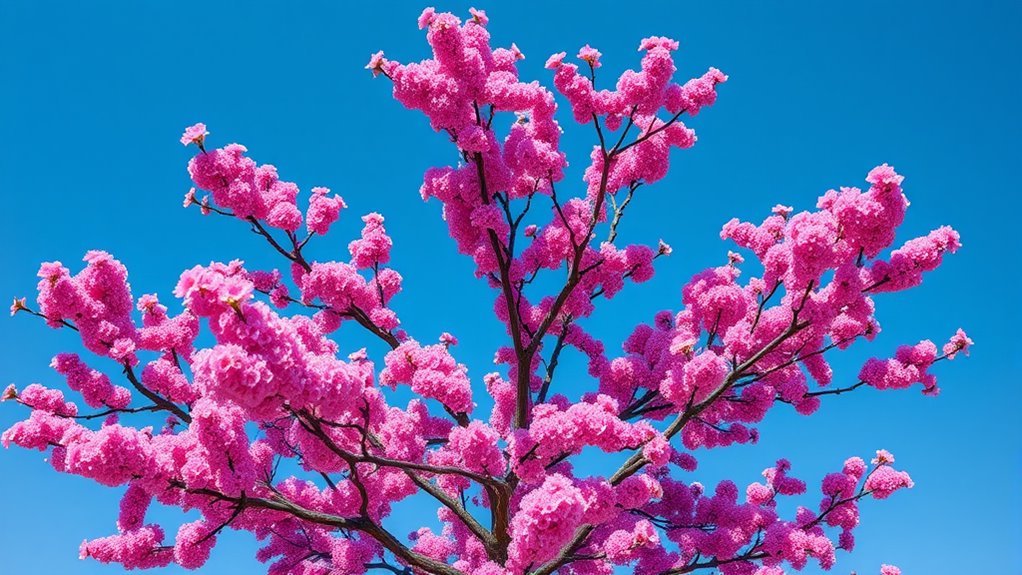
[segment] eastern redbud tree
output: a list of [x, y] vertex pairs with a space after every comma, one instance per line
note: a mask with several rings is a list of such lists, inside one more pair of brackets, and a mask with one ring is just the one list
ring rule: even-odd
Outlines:
[[[714, 569], [725, 575], [775, 575], [813, 563], [829, 570], [839, 549], [851, 552], [862, 500], [886, 498], [913, 483], [883, 449], [869, 463], [856, 456], [839, 462], [811, 491], [783, 458], [763, 473], [763, 481], [742, 487], [729, 480], [707, 487], [693, 480], [699, 450], [757, 441], [755, 425], [778, 403], [810, 416], [825, 398], [864, 388], [939, 390], [929, 367], [967, 351], [972, 341], [960, 330], [940, 349], [930, 341], [899, 347], [892, 357], [870, 359], [843, 384], [833, 384], [829, 356], [879, 333], [874, 296], [912, 288], [960, 246], [958, 234], [946, 226], [890, 250], [907, 208], [901, 177], [887, 164], [868, 171], [868, 190], [846, 187], [826, 192], [811, 212], [778, 205], [760, 224], [731, 220], [720, 235], [738, 246], [722, 266], [698, 272], [682, 287], [680, 312], [660, 312], [629, 334], [621, 350], [610, 350], [584, 327], [600, 303], [653, 276], [656, 261], [672, 252], [668, 245], [619, 245], [619, 225], [636, 193], [666, 176], [672, 150], [690, 148], [697, 138], [681, 121], [711, 105], [727, 76], [715, 69], [681, 84], [672, 80], [677, 42], [660, 36], [642, 39], [640, 68], [622, 73], [613, 89], [597, 88], [601, 53], [585, 45], [574, 64], [561, 52], [545, 63], [575, 122], [592, 130], [594, 144], [579, 189], [566, 185], [555, 94], [539, 83], [519, 80], [517, 47], [491, 49], [485, 12], [473, 10], [468, 21], [427, 8], [419, 19], [434, 57], [405, 65], [376, 52], [366, 68], [392, 85], [395, 100], [420, 113], [458, 149], [459, 165], [429, 168], [420, 191], [423, 199], [438, 201], [458, 251], [472, 258], [476, 276], [494, 290], [493, 312], [502, 324], [493, 373], [473, 378], [457, 357], [455, 336], [406, 334], [393, 304], [403, 279], [389, 264], [392, 243], [380, 214], [365, 215], [361, 236], [348, 243], [349, 261], [314, 261], [306, 249], [327, 234], [347, 205], [325, 188], [313, 188], [299, 209], [299, 189], [237, 144], [212, 149], [203, 123], [188, 127], [180, 141], [198, 151], [187, 165], [194, 186], [183, 203], [207, 215], [234, 218], [263, 238], [281, 258], [282, 269], [256, 270], [236, 261], [186, 269], [172, 293], [181, 302], [166, 306], [154, 295], [132, 296], [124, 266], [105, 252], [88, 252], [77, 274], [57, 261], [40, 266], [37, 305], [16, 298], [10, 312], [38, 316], [55, 328], [76, 330], [91, 357], [59, 353], [51, 364], [88, 409], [41, 384], [6, 388], [2, 397], [31, 411], [2, 435], [4, 445], [48, 451], [54, 469], [124, 490], [114, 534], [82, 543], [80, 556], [125, 567], [203, 566], [224, 528], [249, 531], [263, 544], [257, 555], [271, 574], [359, 574], [370, 570], [451, 575], [607, 575], [622, 566], [642, 575], [672, 575]], [[434, 502], [439, 527], [398, 534], [389, 527], [396, 503], [417, 494]], [[387, 352], [373, 360], [365, 349], [342, 351], [331, 336], [340, 330], [367, 330]], [[589, 388], [559, 384], [558, 359], [568, 350], [588, 362]], [[579, 476], [572, 463], [586, 447], [619, 456], [603, 475]], [[153, 501], [201, 516], [170, 531], [145, 519]], [[777, 500], [800, 495], [806, 500], [791, 516], [782, 516]], [[397, 386], [408, 386], [417, 398], [401, 406], [388, 402]], [[758, 277], [742, 278], [743, 258], [752, 256]], [[475, 410], [478, 394], [488, 394], [489, 414]], [[204, 329], [213, 345], [200, 349], [196, 339]]]

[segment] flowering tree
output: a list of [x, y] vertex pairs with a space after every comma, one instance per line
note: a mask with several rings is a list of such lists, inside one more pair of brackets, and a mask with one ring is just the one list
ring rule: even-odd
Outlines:
[[[874, 295], [910, 289], [960, 245], [957, 233], [946, 226], [889, 251], [907, 207], [899, 174], [885, 164], [867, 173], [868, 189], [844, 188], [823, 194], [813, 212], [778, 206], [759, 224], [731, 220], [720, 234], [755, 258], [758, 277], [740, 280], [743, 256], [729, 251], [726, 265], [697, 273], [682, 289], [682, 312], [662, 312], [636, 327], [619, 352], [608, 350], [581, 323], [631, 282], [645, 282], [670, 246], [618, 245], [618, 226], [637, 190], [665, 177], [672, 149], [692, 147], [696, 136], [681, 121], [715, 102], [717, 87], [728, 78], [715, 68], [683, 84], [673, 82], [675, 41], [659, 37], [643, 39], [640, 70], [623, 72], [613, 90], [596, 88], [601, 53], [587, 45], [577, 54], [582, 68], [557, 53], [546, 62], [577, 123], [592, 125], [595, 142], [578, 196], [561, 191], [565, 165], [553, 92], [517, 77], [517, 47], [491, 49], [485, 13], [474, 10], [467, 23], [428, 8], [420, 18], [434, 58], [404, 65], [375, 53], [366, 68], [392, 82], [395, 99], [422, 114], [457, 147], [461, 163], [426, 171], [421, 196], [439, 200], [453, 239], [495, 293], [494, 312], [506, 328], [494, 358], [501, 370], [481, 377], [492, 411], [475, 412], [478, 388], [455, 356], [453, 335], [431, 344], [403, 331], [392, 301], [401, 289], [402, 276], [388, 265], [392, 243], [380, 214], [365, 215], [362, 236], [349, 243], [350, 261], [314, 261], [306, 248], [328, 232], [346, 204], [326, 188], [313, 188], [304, 214], [297, 205], [298, 188], [236, 144], [207, 150], [205, 125], [190, 126], [180, 141], [199, 150], [187, 166], [195, 185], [183, 205], [245, 223], [283, 258], [284, 270], [249, 270], [238, 260], [185, 270], [173, 293], [184, 306], [176, 315], [153, 295], [131, 296], [125, 267], [106, 252], [90, 252], [76, 275], [57, 261], [40, 267], [37, 307], [17, 298], [10, 311], [41, 317], [52, 327], [77, 330], [87, 351], [117, 364], [119, 384], [77, 354], [61, 353], [50, 364], [89, 408], [85, 413], [61, 391], [36, 384], [5, 390], [2, 398], [30, 408], [30, 416], [3, 433], [3, 443], [50, 452], [53, 467], [124, 491], [115, 535], [82, 543], [81, 556], [134, 568], [204, 565], [223, 528], [251, 531], [264, 544], [257, 557], [275, 574], [416, 573], [490, 575], [606, 574], [623, 565], [641, 574], [671, 575], [714, 568], [727, 575], [774, 575], [815, 562], [830, 569], [837, 549], [852, 550], [860, 500], [885, 498], [913, 482], [882, 449], [870, 463], [853, 456], [823, 478], [818, 492], [789, 518], [778, 512], [778, 499], [807, 493], [783, 458], [743, 491], [729, 480], [708, 489], [691, 480], [696, 450], [756, 441], [755, 425], [779, 402], [809, 416], [824, 399], [862, 388], [903, 389], [918, 383], [929, 396], [939, 391], [929, 366], [967, 351], [971, 342], [961, 330], [940, 350], [929, 341], [899, 348], [890, 359], [871, 359], [845, 385], [835, 385], [827, 356], [878, 334]], [[442, 529], [421, 528], [407, 536], [387, 528], [394, 504], [417, 493], [433, 501]], [[583, 392], [557, 383], [559, 357], [570, 347], [586, 357], [593, 386]], [[388, 351], [374, 363], [364, 348], [342, 358], [331, 334], [342, 328], [368, 330]], [[151, 501], [200, 512], [202, 518], [179, 526], [173, 539], [144, 516]], [[580, 477], [571, 462], [588, 446], [621, 457], [603, 476]], [[390, 405], [385, 388], [408, 386], [417, 397], [404, 406]], [[141, 425], [155, 414], [168, 417], [161, 431]], [[215, 343], [199, 350], [196, 340], [204, 325]]]

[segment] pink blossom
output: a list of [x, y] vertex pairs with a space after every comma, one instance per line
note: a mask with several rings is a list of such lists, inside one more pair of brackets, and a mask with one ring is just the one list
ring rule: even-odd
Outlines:
[[767, 503], [774, 497], [774, 490], [768, 486], [758, 483], [754, 483], [749, 485], [746, 491], [746, 495], [748, 502], [760, 505]]
[[394, 387], [399, 383], [410, 385], [412, 390], [419, 395], [437, 400], [446, 407], [455, 412], [469, 413], [473, 407], [471, 386], [466, 374], [467, 368], [463, 365], [457, 364], [445, 345], [420, 346], [415, 340], [409, 340], [386, 355], [385, 361], [386, 367], [380, 374], [380, 383]]
[[428, 7], [421, 13], [418, 19], [418, 26], [420, 30], [429, 26], [433, 20], [436, 14], [436, 10], [432, 7]]
[[359, 268], [372, 268], [379, 265], [388, 263], [390, 258], [390, 250], [393, 244], [383, 225], [384, 218], [380, 214], [372, 213], [362, 217], [364, 224], [361, 239], [350, 242], [348, 248], [352, 258], [352, 264]]
[[372, 55], [368, 63], [365, 67], [365, 69], [372, 71], [373, 76], [375, 77], [384, 71], [385, 60], [383, 51], [378, 51]]
[[10, 307], [10, 314], [13, 318], [13, 316], [20, 311], [28, 309], [26, 305], [26, 298], [14, 298], [12, 303]]
[[151, 436], [143, 431], [115, 424], [106, 426], [95, 432], [87, 431], [66, 445], [66, 464], [68, 472], [78, 474], [108, 486], [120, 485], [136, 477], [143, 476], [151, 462], [152, 454]]
[[134, 530], [143, 527], [146, 512], [151, 502], [152, 498], [139, 483], [131, 483], [121, 499], [119, 517], [117, 523], [118, 530], [122, 532]]
[[484, 10], [478, 10], [475, 8], [470, 8], [469, 11], [472, 17], [471, 21], [482, 26], [485, 26], [489, 20]]
[[344, 573], [359, 574], [365, 572], [367, 564], [371, 563], [374, 556], [380, 554], [376, 546], [363, 538], [357, 539], [335, 539], [332, 543], [330, 555], [331, 563], [335, 570]]
[[657, 435], [652, 440], [645, 444], [642, 451], [643, 455], [649, 462], [651, 467], [655, 468], [662, 467], [667, 464], [670, 459], [672, 454], [672, 450], [668, 441], [662, 435]]
[[866, 490], [871, 492], [874, 498], [879, 499], [884, 499], [890, 496], [894, 492], [902, 488], [911, 488], [914, 484], [909, 475], [903, 471], [897, 471], [888, 465], [884, 465], [875, 469], [867, 478], [864, 486]]
[[674, 373], [661, 384], [661, 391], [666, 398], [684, 403], [694, 396], [697, 402], [707, 396], [715, 390], [723, 383], [728, 371], [726, 360], [712, 352], [706, 352], [696, 356], [690, 361], [684, 364], [679, 373]]
[[499, 436], [494, 429], [478, 421], [474, 421], [466, 427], [456, 427], [450, 432], [448, 448], [458, 455], [458, 461], [464, 463], [468, 469], [490, 475], [497, 476], [503, 475], [507, 464], [496, 444]]
[[198, 123], [186, 128], [180, 140], [183, 145], [187, 145], [194, 143], [202, 148], [204, 143], [205, 137], [209, 134], [204, 123]]
[[555, 69], [561, 66], [563, 59], [567, 56], [567, 52], [561, 52], [552, 55], [548, 58], [544, 66], [545, 68], [550, 69]]
[[921, 284], [923, 273], [937, 269], [946, 253], [955, 253], [961, 246], [959, 234], [947, 225], [928, 233], [928, 235], [910, 240], [892, 252], [888, 261], [877, 260], [869, 270], [870, 276], [870, 290], [877, 292], [899, 291]]
[[557, 474], [552, 474], [537, 489], [525, 495], [519, 505], [519, 510], [511, 520], [512, 538], [508, 556], [512, 566], [523, 568], [531, 564], [541, 563], [553, 557], [559, 548], [571, 537], [582, 518], [586, 504], [579, 489], [567, 477]]
[[969, 354], [969, 348], [972, 346], [973, 342], [960, 327], [947, 343], [943, 346], [942, 351], [945, 356], [949, 359], [954, 359], [958, 352], [963, 352], [967, 357]]
[[882, 360], [878, 358], [871, 358], [863, 366], [859, 374], [860, 379], [867, 384], [878, 389], [904, 389], [915, 383], [923, 384], [924, 392], [934, 390], [936, 386], [936, 378], [927, 371], [936, 359], [936, 346], [927, 339], [914, 346], [900, 346], [893, 358]]
[[340, 211], [347, 206], [340, 196], [327, 197], [330, 191], [328, 188], [318, 187], [312, 189], [312, 194], [306, 216], [306, 222], [310, 231], [325, 236], [331, 225], [338, 219]]
[[77, 354], [61, 353], [54, 357], [51, 363], [51, 367], [66, 378], [68, 386], [73, 390], [81, 393], [86, 404], [93, 407], [108, 407], [116, 409], [125, 408], [130, 403], [131, 395], [127, 389], [122, 387], [113, 385], [108, 376], [85, 365]]
[[173, 555], [169, 549], [161, 547], [164, 535], [162, 528], [155, 525], [147, 525], [124, 533], [83, 542], [80, 548], [79, 556], [83, 559], [90, 558], [103, 563], [118, 563], [126, 569], [144, 569], [167, 566], [173, 559]]
[[199, 520], [194, 522], [184, 524], [179, 528], [173, 549], [174, 559], [176, 563], [188, 569], [196, 569], [204, 565], [208, 559], [211, 551], [216, 542], [216, 535], [211, 531], [216, 527], [211, 525], [205, 520]]
[[587, 44], [582, 48], [580, 50], [577, 56], [580, 59], [586, 62], [594, 69], [598, 68], [602, 65], [599, 60], [602, 55], [602, 53]]
[[31, 384], [23, 389], [20, 393], [15, 392], [15, 397], [22, 403], [34, 409], [43, 411], [61, 416], [69, 416], [74, 417], [77, 413], [77, 406], [73, 403], [64, 401], [63, 393], [59, 390], [49, 389], [44, 387], [39, 384]]
[[673, 51], [678, 49], [679, 43], [676, 41], [666, 37], [652, 36], [641, 40], [639, 47], [639, 51], [648, 51], [657, 48], [662, 48]]
[[771, 210], [771, 212], [782, 217], [786, 219], [793, 211], [793, 207], [776, 204]]
[[895, 462], [895, 458], [889, 451], [881, 449], [876, 452], [876, 457], [871, 460], [874, 465], [887, 465]]

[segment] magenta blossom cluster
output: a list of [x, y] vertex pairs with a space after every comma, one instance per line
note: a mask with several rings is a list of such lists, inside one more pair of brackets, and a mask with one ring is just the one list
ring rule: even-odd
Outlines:
[[[426, 170], [420, 196], [439, 201], [451, 236], [494, 292], [493, 312], [503, 328], [494, 347], [496, 370], [478, 377], [459, 359], [456, 336], [405, 333], [394, 305], [403, 279], [391, 265], [392, 240], [379, 213], [369, 213], [342, 260], [314, 259], [310, 252], [348, 206], [323, 186], [304, 193], [238, 144], [208, 148], [205, 124], [188, 127], [180, 141], [198, 150], [187, 165], [193, 186], [183, 203], [207, 215], [241, 220], [282, 258], [282, 269], [251, 269], [239, 260], [198, 265], [181, 273], [169, 307], [152, 294], [133, 296], [125, 267], [107, 252], [89, 252], [77, 274], [55, 261], [40, 267], [37, 307], [15, 298], [10, 313], [39, 316], [54, 328], [76, 330], [91, 357], [59, 353], [51, 365], [82, 404], [40, 383], [5, 389], [0, 399], [28, 407], [30, 415], [3, 433], [3, 444], [49, 452], [54, 469], [124, 490], [113, 533], [81, 544], [80, 556], [130, 569], [171, 565], [195, 570], [206, 562], [225, 528], [250, 532], [262, 543], [257, 556], [271, 575], [336, 575], [381, 572], [450, 575], [610, 575], [623, 568], [640, 575], [677, 575], [704, 570], [729, 575], [775, 575], [809, 566], [831, 569], [842, 552], [854, 549], [860, 504], [914, 486], [884, 449], [870, 463], [852, 456], [811, 489], [782, 458], [753, 483], [726, 480], [705, 486], [693, 477], [701, 450], [758, 440], [757, 424], [778, 404], [812, 415], [826, 398], [863, 388], [938, 391], [933, 364], [969, 351], [973, 341], [960, 329], [942, 348], [930, 341], [899, 347], [890, 358], [868, 359], [854, 380], [836, 386], [830, 356], [878, 334], [877, 295], [913, 288], [961, 244], [949, 226], [894, 246], [907, 207], [902, 176], [885, 163], [867, 173], [867, 188], [829, 190], [806, 212], [778, 204], [759, 223], [730, 220], [720, 234], [737, 245], [722, 265], [696, 273], [682, 286], [678, 311], [663, 311], [633, 329], [620, 350], [611, 351], [583, 322], [631, 283], [648, 281], [671, 246], [619, 243], [619, 226], [632, 199], [667, 174], [672, 151], [694, 146], [696, 134], [681, 121], [714, 104], [725, 75], [714, 68], [694, 79], [675, 81], [677, 41], [657, 36], [641, 40], [639, 68], [621, 73], [612, 87], [597, 88], [602, 53], [586, 44], [572, 62], [564, 51], [546, 60], [555, 92], [518, 76], [519, 48], [491, 48], [487, 14], [474, 8], [468, 21], [427, 8], [419, 19], [433, 57], [405, 65], [376, 52], [366, 68], [391, 82], [395, 99], [420, 113], [457, 148], [459, 163]], [[576, 193], [562, 191], [568, 162], [561, 149], [558, 107], [566, 103], [577, 124], [591, 126], [595, 140]], [[430, 501], [440, 526], [402, 534], [391, 529], [398, 503]], [[173, 527], [146, 518], [154, 502], [190, 513], [192, 520]], [[588, 476], [574, 465], [585, 451], [606, 453], [607, 472]], [[366, 331], [377, 343], [370, 348], [342, 350], [341, 329]], [[572, 352], [584, 359], [586, 372], [565, 378], [558, 362]], [[898, 575], [898, 568], [884, 564], [881, 574]]]

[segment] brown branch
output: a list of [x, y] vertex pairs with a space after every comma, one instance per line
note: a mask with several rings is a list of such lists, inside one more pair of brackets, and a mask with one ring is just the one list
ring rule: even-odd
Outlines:
[[766, 558], [769, 554], [765, 552], [754, 552], [750, 551], [749, 553], [728, 559], [717, 559], [701, 562], [694, 562], [684, 566], [663, 571], [660, 575], [680, 575], [694, 571], [699, 569], [712, 568], [739, 561], [746, 561]]
[[134, 408], [113, 408], [105, 410], [101, 412], [85, 415], [79, 415], [71, 416], [75, 419], [87, 420], [96, 419], [114, 414], [128, 414], [155, 411], [163, 409], [163, 408], [156, 404], [147, 406]]
[[[618, 416], [622, 419], [627, 419], [633, 416], [638, 409], [640, 409], [654, 399], [659, 395], [659, 389], [650, 389], [637, 399], [631, 402], [624, 408]], [[635, 393], [633, 390], [632, 397], [634, 397]]]
[[48, 316], [40, 312], [35, 311], [22, 304], [19, 309], [19, 311], [23, 311], [29, 314], [43, 319], [49, 322], [54, 321], [75, 331], [80, 331], [75, 325], [68, 320], [61, 318], [57, 320], [54, 320]]
[[302, 267], [307, 272], [311, 271], [311, 267], [298, 250], [293, 250], [290, 251], [281, 246], [277, 241], [261, 223], [258, 219], [253, 216], [245, 218], [252, 226], [252, 231], [257, 234], [263, 236], [272, 247], [286, 258]]
[[635, 181], [630, 184], [628, 192], [625, 198], [620, 205], [615, 207], [613, 220], [610, 225], [610, 229], [607, 241], [610, 243], [614, 242], [617, 236], [617, 228], [623, 215], [625, 210], [633, 198], [634, 193], [641, 184], [641, 182]]
[[[531, 372], [531, 354], [527, 354], [522, 342], [522, 322], [510, 278], [510, 262], [513, 258], [513, 254], [508, 253], [508, 258], [503, 257], [506, 252], [494, 230], [488, 228], [487, 233], [490, 244], [498, 263], [500, 283], [508, 313], [510, 329], [515, 353], [519, 363], [518, 378], [518, 402], [516, 414], [516, 422], [524, 422], [526, 418], [527, 405], [529, 401], [528, 395]], [[488, 205], [490, 201], [486, 180], [482, 154], [477, 152], [473, 157], [479, 182], [481, 199], [484, 205]], [[523, 380], [525, 393], [524, 398], [522, 392]], [[534, 347], [530, 345], [528, 349]]]
[[753, 333], [758, 325], [762, 313], [766, 304], [774, 295], [782, 284], [782, 282], [778, 280], [766, 296], [761, 297], [754, 320], [750, 328], [750, 333]]
[[554, 301], [550, 309], [535, 331], [535, 335], [519, 359], [515, 421], [515, 426], [519, 428], [527, 428], [529, 415], [528, 407], [531, 397], [530, 383], [531, 375], [531, 361], [541, 342], [570, 296], [582, 278], [581, 265], [585, 249], [589, 244], [605, 199], [611, 160], [604, 149], [604, 161], [598, 193], [593, 208], [585, 240], [575, 247], [572, 260], [569, 265], [569, 275], [565, 284]]
[[749, 384], [759, 381], [772, 374], [782, 369], [803, 361], [814, 356], [823, 354], [843, 344], [858, 338], [865, 334], [856, 334], [856, 335], [834, 342], [812, 352], [802, 355], [797, 355], [788, 360], [757, 374], [750, 380], [743, 382], [743, 386]]
[[190, 493], [210, 496], [218, 500], [230, 502], [245, 508], [265, 509], [284, 513], [308, 522], [335, 528], [362, 532], [379, 542], [386, 549], [410, 565], [436, 575], [465, 575], [460, 570], [414, 551], [406, 546], [381, 525], [364, 516], [355, 518], [346, 518], [309, 509], [289, 500], [278, 493], [268, 498], [247, 496], [241, 497], [233, 497], [208, 489], [185, 489]]
[[634, 115], [637, 110], [638, 105], [634, 105], [629, 114], [627, 122], [617, 142], [610, 152], [614, 155], [616, 155], [617, 151], [623, 143], [630, 129], [634, 124]]
[[687, 109], [687, 108], [681, 110], [666, 122], [654, 129], [645, 131], [646, 133], [623, 147], [616, 146], [614, 150], [611, 151], [611, 156], [619, 155], [634, 146], [646, 141], [652, 137], [664, 131], [674, 124]]
[[388, 331], [384, 330], [374, 323], [362, 309], [354, 305], [352, 305], [347, 312], [349, 316], [366, 329], [388, 344], [392, 349], [396, 349], [400, 344], [396, 337]]
[[808, 397], [813, 397], [825, 395], [840, 395], [840, 394], [852, 391], [866, 384], [866, 381], [860, 381], [855, 384], [847, 387], [811, 392], [804, 394]]
[[[109, 416], [115, 414], [130, 414], [163, 410], [162, 406], [154, 405], [132, 408], [110, 408], [100, 412], [89, 414], [80, 414], [70, 415], [58, 413], [52, 415], [68, 419], [91, 420]], [[15, 397], [14, 401], [30, 409], [40, 409], [19, 397]]]
[[412, 575], [413, 571], [409, 568], [400, 568], [384, 561], [376, 562], [365, 563], [363, 566], [367, 569], [380, 569], [389, 571], [397, 575]]
[[537, 403], [544, 403], [546, 399], [554, 374], [559, 362], [559, 356], [565, 345], [565, 341], [571, 320], [570, 316], [565, 321], [555, 343], [555, 346], [550, 359], [547, 365], [547, 369], [542, 386], [536, 399]]
[[191, 416], [183, 410], [179, 406], [144, 386], [138, 379], [131, 366], [127, 361], [122, 364], [127, 378], [134, 388], [141, 393], [161, 409], [171, 413], [187, 424], [191, 423]]

